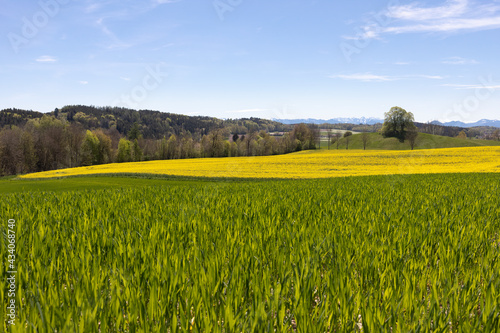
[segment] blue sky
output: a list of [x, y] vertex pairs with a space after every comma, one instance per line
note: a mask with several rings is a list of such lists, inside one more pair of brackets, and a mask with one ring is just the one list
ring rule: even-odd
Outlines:
[[14, 107], [46, 112], [70, 104], [123, 106], [138, 109], [150, 109], [192, 115], [206, 115], [224, 118], [258, 117], [267, 118], [284, 118], [383, 117], [384, 112], [396, 105], [414, 113], [416, 121], [457, 120], [470, 122], [485, 118], [500, 119], [500, 1], [451, 0], [447, 1], [299, 0], [252, 1], [248, 0], [102, 0], [43, 0], [39, 1], [3, 0], [0, 16], [0, 64], [0, 109]]

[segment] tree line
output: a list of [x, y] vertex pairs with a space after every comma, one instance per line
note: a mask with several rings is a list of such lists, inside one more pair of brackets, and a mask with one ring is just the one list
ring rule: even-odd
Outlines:
[[210, 157], [260, 156], [265, 155], [282, 154], [309, 149], [315, 149], [319, 138], [319, 131], [318, 127], [302, 124], [296, 125], [288, 132], [277, 135], [254, 126], [242, 126], [235, 123], [243, 132], [232, 132], [230, 127], [215, 127], [208, 131], [191, 131], [184, 129], [158, 138], [146, 137], [141, 130], [145, 128], [135, 121], [125, 135], [118, 130], [117, 126], [89, 129], [80, 122], [71, 122], [65, 117], [44, 114], [27, 120], [24, 125], [6, 125], [0, 131], [0, 175], [14, 175], [73, 167], [94, 165], [117, 162], [123, 162]]

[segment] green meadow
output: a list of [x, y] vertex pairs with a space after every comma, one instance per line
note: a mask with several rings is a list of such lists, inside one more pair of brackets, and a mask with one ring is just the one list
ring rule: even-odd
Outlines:
[[[461, 147], [496, 146], [500, 145], [500, 141], [473, 139], [463, 139], [451, 137], [435, 135], [423, 133], [420, 132], [416, 140], [414, 149], [456, 148]], [[366, 150], [410, 150], [411, 148], [407, 140], [402, 143], [396, 138], [385, 138], [379, 133], [367, 133], [368, 136], [366, 146]], [[349, 137], [348, 148], [351, 149], [363, 149], [363, 141], [362, 134], [354, 134], [353, 136]], [[338, 145], [340, 149], [346, 149], [347, 138], [340, 138]], [[336, 149], [337, 143], [332, 143], [329, 149]], [[321, 147], [326, 148], [328, 144], [327, 142], [322, 142]]]

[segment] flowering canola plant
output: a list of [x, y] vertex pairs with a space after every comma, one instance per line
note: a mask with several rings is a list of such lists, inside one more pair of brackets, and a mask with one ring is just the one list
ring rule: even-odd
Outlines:
[[20, 178], [45, 178], [86, 175], [131, 173], [182, 176], [231, 178], [268, 178], [305, 179], [371, 175], [419, 174], [438, 173], [473, 173], [500, 172], [500, 147], [468, 147], [464, 148], [454, 148], [402, 151], [372, 150], [368, 151], [358, 150], [327, 150], [305, 151], [284, 155], [272, 156], [218, 158], [207, 158], [176, 160], [163, 160], [143, 162], [118, 163], [49, 171], [20, 176]]

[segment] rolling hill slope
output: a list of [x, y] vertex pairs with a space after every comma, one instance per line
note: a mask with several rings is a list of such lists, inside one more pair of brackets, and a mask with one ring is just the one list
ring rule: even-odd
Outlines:
[[[493, 146], [500, 146], [500, 141], [468, 139], [461, 139], [443, 136], [420, 133], [416, 141], [415, 149], [453, 148], [462, 147]], [[366, 149], [369, 150], [410, 150], [410, 146], [407, 140], [403, 144], [395, 138], [384, 138], [380, 133], [368, 133], [369, 137]], [[363, 149], [362, 136], [360, 133], [349, 137], [349, 149]], [[339, 143], [339, 149], [346, 149], [346, 139], [342, 138]], [[337, 145], [338, 144], [331, 145], [331, 149], [336, 149]]]

